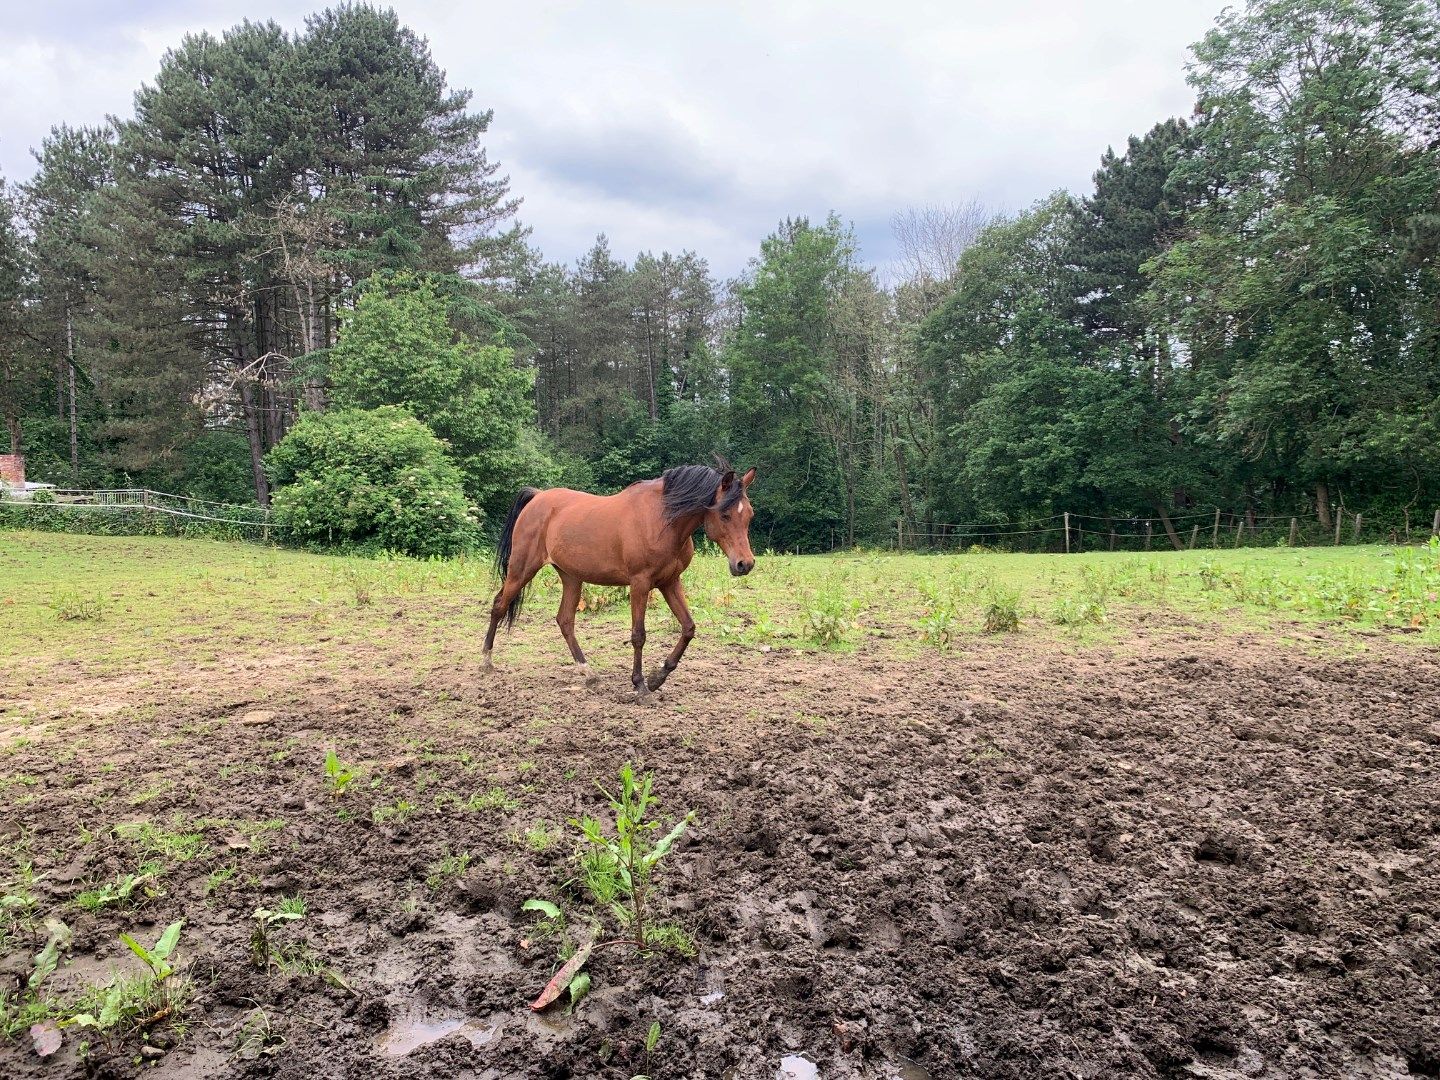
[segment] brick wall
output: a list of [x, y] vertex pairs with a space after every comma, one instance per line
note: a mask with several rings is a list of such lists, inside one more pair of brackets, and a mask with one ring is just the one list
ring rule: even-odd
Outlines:
[[23, 488], [25, 480], [24, 457], [20, 455], [0, 455], [0, 486], [6, 486], [16, 488]]

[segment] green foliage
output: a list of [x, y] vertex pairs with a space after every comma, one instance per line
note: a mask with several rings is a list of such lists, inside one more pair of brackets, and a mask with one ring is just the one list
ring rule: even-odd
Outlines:
[[509, 348], [479, 342], [453, 328], [449, 305], [433, 280], [408, 273], [374, 275], [361, 289], [353, 309], [345, 314], [338, 343], [328, 354], [332, 401], [340, 409], [372, 409], [389, 405], [404, 407], [443, 439], [462, 472], [467, 495], [493, 516], [503, 516], [518, 486], [548, 483], [555, 471], [526, 431], [533, 419], [531, 375], [517, 367]]
[[834, 647], [847, 642], [859, 626], [856, 618], [860, 609], [860, 601], [856, 598], [846, 594], [839, 583], [828, 583], [825, 587], [814, 592], [808, 600], [805, 611], [806, 623], [806, 636], [812, 641], [824, 647]]
[[983, 609], [983, 629], [985, 633], [1012, 633], [1018, 631], [1020, 625], [1019, 592], [999, 586], [991, 588], [984, 602]]
[[369, 410], [349, 410], [303, 417], [267, 458], [267, 467], [277, 488], [274, 499], [274, 523], [291, 542], [316, 546], [391, 551], [420, 556], [451, 555], [473, 546], [477, 535], [477, 517], [467, 503], [460, 475], [431, 431], [403, 409], [388, 406]]
[[[759, 263], [739, 288], [738, 300], [746, 314], [723, 354], [731, 377], [731, 442], [758, 466], [768, 495], [756, 501], [755, 532], [777, 548], [821, 550], [855, 541], [862, 494], [871, 491], [877, 464], [867, 444], [849, 439], [849, 433], [873, 424], [875, 402], [866, 398], [877, 356], [879, 320], [870, 316], [880, 303], [873, 278], [858, 265], [854, 235], [833, 216], [819, 227], [804, 219], [787, 221], [762, 243]], [[887, 522], [894, 520], [886, 506], [877, 515]]]
[[953, 643], [957, 627], [955, 607], [948, 599], [934, 600], [920, 618], [919, 627], [923, 639], [931, 645], [943, 651], [948, 649]]
[[138, 891], [141, 898], [149, 898], [160, 894], [156, 882], [161, 871], [152, 864], [138, 873], [129, 873], [121, 875], [113, 882], [103, 884], [96, 889], [83, 891], [76, 896], [75, 901], [83, 910], [94, 911], [113, 904], [121, 904], [131, 901]]
[[374, 823], [381, 824], [391, 822], [402, 823], [417, 810], [416, 805], [401, 797], [392, 804], [377, 806], [372, 809], [371, 817]]
[[189, 997], [191, 988], [188, 980], [179, 977], [171, 960], [184, 924], [178, 921], [168, 925], [154, 945], [147, 947], [129, 934], [121, 933], [120, 940], [146, 964], [146, 972], [137, 976], [116, 975], [107, 986], [88, 989], [81, 997], [78, 1012], [66, 1022], [80, 1028], [88, 1028], [109, 1039], [152, 1026], [165, 1018], [174, 1023]]
[[275, 941], [275, 936], [280, 929], [305, 917], [306, 909], [304, 902], [299, 897], [285, 898], [273, 909], [259, 908], [252, 915], [254, 922], [251, 935], [251, 960], [254, 965], [269, 970], [276, 963], [283, 963], [287, 955], [283, 947]]
[[359, 776], [358, 771], [342, 763], [333, 748], [327, 748], [323, 771], [326, 785], [332, 795], [337, 798], [345, 794], [348, 787]]
[[59, 591], [52, 597], [50, 604], [58, 619], [65, 621], [91, 621], [99, 619], [104, 615], [107, 605], [105, 598], [99, 594], [81, 592], [77, 589], [65, 589]]
[[619, 794], [612, 794], [601, 787], [614, 813], [614, 834], [608, 834], [600, 820], [587, 816], [570, 822], [581, 830], [584, 843], [579, 856], [582, 881], [596, 903], [609, 909], [632, 933], [634, 942], [642, 949], [653, 943], [649, 933], [653, 926], [648, 921], [653, 871], [695, 818], [693, 810], [657, 840], [653, 837], [660, 824], [649, 816], [657, 806], [652, 793], [653, 772], [637, 779], [629, 762], [621, 768]]

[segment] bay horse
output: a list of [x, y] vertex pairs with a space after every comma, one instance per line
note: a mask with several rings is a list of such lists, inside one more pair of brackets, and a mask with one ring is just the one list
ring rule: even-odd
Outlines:
[[[556, 621], [580, 673], [589, 681], [593, 678], [575, 634], [575, 618], [583, 583], [630, 587], [633, 657], [632, 684], [638, 698], [659, 689], [678, 665], [696, 629], [686, 602], [681, 577], [694, 555], [693, 535], [700, 527], [726, 554], [732, 576], [747, 575], [755, 565], [747, 531], [755, 513], [747, 495], [756, 472], [753, 467], [740, 476], [717, 454], [718, 470], [701, 464], [669, 468], [661, 478], [636, 482], [615, 495], [604, 496], [563, 488], [521, 490], [510, 510], [496, 550], [502, 585], [493, 602], [483, 653], [484, 670], [493, 670], [491, 655], [499, 622], [513, 625], [529, 582], [546, 565], [554, 566], [564, 587]], [[646, 608], [653, 589], [659, 589], [680, 626], [680, 637], [661, 667], [645, 677], [642, 670]]]

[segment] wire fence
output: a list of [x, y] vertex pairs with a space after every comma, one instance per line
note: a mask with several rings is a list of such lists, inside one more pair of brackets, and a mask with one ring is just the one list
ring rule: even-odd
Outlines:
[[284, 528], [274, 522], [268, 509], [253, 505], [239, 505], [146, 489], [42, 489], [17, 497], [0, 492], [0, 523], [44, 529], [112, 534], [205, 535], [269, 540], [272, 532]]
[[[1312, 516], [1266, 514], [1213, 507], [1184, 509], [1161, 517], [1109, 516], [1071, 512], [999, 522], [909, 524], [903, 518], [896, 521], [895, 546], [900, 551], [963, 551], [971, 548], [1059, 552], [1127, 551], [1418, 542], [1440, 534], [1440, 508], [1428, 524], [1402, 510], [1402, 517], [1371, 518], [1338, 506], [1331, 511], [1329, 525]], [[113, 489], [43, 489], [18, 498], [0, 488], [0, 524], [100, 533], [199, 535], [251, 538], [267, 541], [284, 531], [265, 507], [239, 505], [141, 488]]]
[[974, 548], [1059, 552], [1171, 550], [1418, 542], [1440, 534], [1440, 508], [1427, 524], [1403, 510], [1398, 520], [1392, 515], [1380, 520], [1336, 506], [1327, 524], [1312, 516], [1269, 514], [1212, 507], [1187, 509], [1155, 517], [1131, 517], [1062, 512], [1045, 517], [999, 522], [909, 524], [902, 519], [896, 521], [895, 546], [902, 551], [953, 551]]

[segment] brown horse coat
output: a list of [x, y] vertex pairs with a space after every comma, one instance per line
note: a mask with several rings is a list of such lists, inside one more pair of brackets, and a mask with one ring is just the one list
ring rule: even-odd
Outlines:
[[[694, 556], [693, 533], [701, 527], [726, 553], [732, 574], [745, 575], [755, 566], [747, 531], [754, 514], [747, 493], [756, 471], [752, 469], [739, 478], [727, 465], [722, 472], [705, 466], [685, 466], [670, 470], [660, 479], [637, 482], [615, 495], [601, 496], [563, 488], [521, 491], [501, 534], [498, 556], [504, 581], [494, 600], [483, 653], [486, 669], [490, 668], [495, 635], [500, 621], [514, 622], [526, 586], [545, 565], [554, 566], [562, 582], [562, 597], [556, 620], [576, 663], [589, 676], [585, 657], [575, 636], [574, 623], [583, 583], [630, 586], [634, 665], [631, 682], [640, 696], [661, 686], [678, 664], [696, 630], [685, 600], [681, 576]], [[646, 680], [641, 670], [649, 592], [659, 588], [680, 625], [681, 635], [664, 664]]]

